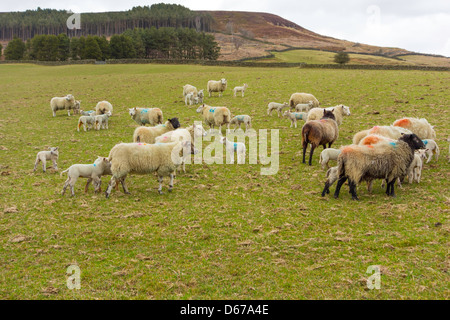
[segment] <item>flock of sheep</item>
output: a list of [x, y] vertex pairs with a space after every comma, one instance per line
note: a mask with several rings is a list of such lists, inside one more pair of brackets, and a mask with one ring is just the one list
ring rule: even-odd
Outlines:
[[[323, 146], [319, 161], [323, 169], [327, 169], [329, 160], [337, 160], [337, 166], [328, 169], [322, 196], [329, 193], [329, 188], [337, 181], [335, 197], [339, 196], [340, 189], [347, 179], [352, 198], [357, 200], [356, 187], [361, 182], [366, 181], [371, 192], [373, 180], [380, 179], [387, 184], [386, 193], [395, 197], [394, 186], [396, 180], [400, 186], [404, 178], [408, 177], [410, 184], [414, 181], [420, 182], [423, 160], [427, 158], [427, 164], [435, 153], [438, 160], [439, 148], [435, 141], [436, 135], [433, 128], [426, 119], [406, 118], [396, 120], [392, 125], [386, 126], [375, 125], [370, 129], [356, 133], [353, 138], [353, 144], [336, 149], [330, 147], [339, 138], [339, 128], [345, 116], [350, 116], [350, 108], [344, 105], [326, 108], [321, 108], [319, 102], [311, 93], [293, 93], [288, 103], [269, 102], [267, 109], [268, 116], [274, 111], [291, 121], [291, 126], [297, 127], [297, 120], [305, 120], [302, 130], [303, 164], [305, 161], [307, 146], [311, 145], [309, 165], [312, 165], [313, 152], [318, 146]], [[75, 183], [79, 177], [87, 178], [85, 193], [92, 181], [96, 192], [101, 192], [101, 176], [112, 175], [106, 191], [106, 198], [110, 196], [112, 190], [120, 182], [125, 193], [129, 193], [125, 180], [128, 174], [142, 174], [157, 173], [159, 184], [158, 192], [162, 194], [163, 177], [170, 177], [169, 193], [172, 189], [176, 170], [182, 165], [183, 171], [188, 157], [198, 152], [194, 146], [194, 136], [203, 136], [207, 134], [201, 125], [193, 125], [182, 129], [177, 118], [169, 118], [164, 123], [162, 110], [158, 108], [129, 108], [129, 115], [139, 126], [134, 130], [132, 143], [119, 143], [112, 148], [108, 157], [98, 157], [93, 164], [74, 164], [60, 174], [67, 173], [68, 177], [64, 184], [62, 195], [69, 186], [73, 197]], [[196, 111], [202, 116], [204, 122], [213, 130], [217, 127], [221, 135], [223, 126], [239, 128], [244, 123], [246, 131], [251, 128], [252, 120], [249, 115], [239, 115], [232, 117], [230, 110], [226, 107], [204, 105], [204, 92], [188, 84], [183, 87], [185, 105], [200, 104]], [[102, 101], [97, 104], [95, 110], [81, 111], [79, 102], [70, 94], [64, 97], [52, 98], [50, 104], [54, 117], [57, 110], [67, 110], [69, 116], [71, 111], [81, 114], [78, 122], [77, 131], [82, 125], [85, 131], [90, 128], [101, 129], [108, 129], [108, 118], [112, 115], [113, 107], [108, 101]], [[224, 143], [228, 153], [232, 155], [232, 163], [236, 152], [239, 163], [245, 163], [246, 148], [244, 143], [230, 141], [225, 137], [221, 137], [219, 142]], [[41, 161], [46, 172], [46, 161], [53, 161], [53, 169], [57, 170], [58, 148], [53, 147], [46, 151], [42, 151], [37, 154], [34, 172]], [[217, 81], [211, 80], [207, 83], [207, 90], [210, 98], [213, 92], [218, 92], [220, 97], [227, 87], [227, 79]], [[248, 85], [233, 88], [234, 97], [239, 93], [243, 97]]]

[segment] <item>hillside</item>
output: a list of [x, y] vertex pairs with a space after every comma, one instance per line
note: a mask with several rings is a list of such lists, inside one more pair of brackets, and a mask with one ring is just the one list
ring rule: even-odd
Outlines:
[[233, 60], [267, 55], [271, 51], [285, 50], [291, 48], [305, 48], [329, 51], [343, 51], [355, 53], [376, 55], [391, 58], [399, 56], [415, 55], [416, 59], [407, 59], [412, 64], [450, 66], [450, 58], [422, 55], [400, 48], [380, 47], [343, 40], [317, 34], [279, 16], [270, 13], [225, 11], [200, 11], [200, 13], [212, 15], [213, 20], [212, 27], [221, 48], [220, 60]]

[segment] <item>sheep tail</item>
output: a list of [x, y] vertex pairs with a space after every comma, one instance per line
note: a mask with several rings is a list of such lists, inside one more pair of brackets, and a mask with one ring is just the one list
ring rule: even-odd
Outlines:
[[303, 131], [302, 129], [303, 140], [307, 143], [311, 143], [311, 141], [309, 141], [308, 137], [311, 129], [310, 126], [304, 126]]
[[78, 128], [79, 130], [82, 125], [82, 123], [80, 120], [78, 123]]
[[60, 173], [60, 177], [62, 177], [63, 173], [69, 172], [67, 171], [70, 169], [67, 169], [65, 170]]

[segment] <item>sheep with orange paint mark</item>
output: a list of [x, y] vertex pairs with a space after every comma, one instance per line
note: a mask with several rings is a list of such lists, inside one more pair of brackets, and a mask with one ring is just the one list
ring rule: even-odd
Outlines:
[[407, 129], [414, 133], [421, 139], [436, 139], [436, 134], [434, 130], [434, 126], [430, 125], [426, 119], [422, 118], [421, 119], [415, 118], [402, 118], [394, 121], [393, 126]]
[[409, 130], [401, 127], [387, 126], [375, 126], [370, 129], [361, 131], [355, 134], [353, 138], [353, 144], [358, 145], [362, 139], [368, 135], [373, 134], [375, 134], [397, 140], [398, 139], [400, 138], [402, 134], [409, 134], [413, 133]]

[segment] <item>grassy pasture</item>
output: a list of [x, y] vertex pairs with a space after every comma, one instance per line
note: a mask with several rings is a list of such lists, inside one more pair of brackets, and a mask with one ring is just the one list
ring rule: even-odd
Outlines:
[[[449, 299], [449, 211], [450, 207], [448, 150], [450, 73], [446, 72], [329, 70], [213, 67], [162, 65], [120, 65], [47, 67], [31, 65], [1, 65], [0, 74], [0, 298], [5, 299], [410, 299]], [[278, 173], [272, 176], [260, 176], [261, 165], [188, 165], [186, 174], [178, 174], [173, 192], [158, 196], [156, 176], [128, 176], [129, 196], [114, 190], [109, 200], [103, 194], [83, 193], [84, 180], [80, 179], [76, 186], [76, 197], [60, 196], [65, 177], [54, 171], [32, 173], [36, 153], [50, 146], [60, 146], [59, 171], [75, 163], [92, 163], [98, 154], [107, 156], [111, 148], [120, 141], [129, 142], [136, 124], [128, 116], [127, 107], [161, 107], [165, 118], [177, 116], [185, 127], [200, 118], [193, 107], [185, 107], [182, 97], [182, 86], [187, 83], [206, 89], [207, 80], [227, 78], [229, 88], [222, 97], [205, 98], [207, 104], [228, 106], [234, 114], [252, 115], [254, 129], [280, 129], [280, 165]], [[265, 114], [269, 101], [287, 102], [292, 92], [311, 92], [327, 107], [341, 103], [351, 107], [352, 115], [344, 119], [336, 146], [350, 144], [353, 134], [374, 125], [388, 125], [401, 116], [426, 117], [436, 128], [441, 158], [424, 165], [421, 184], [405, 184], [403, 189], [396, 188], [397, 198], [386, 197], [378, 182], [372, 195], [362, 185], [358, 188], [359, 202], [352, 201], [346, 185], [342, 189], [340, 199], [319, 196], [326, 176], [318, 164], [319, 152], [314, 154], [314, 164], [310, 167], [301, 163], [301, 121], [298, 129], [290, 128], [288, 120]], [[53, 119], [49, 104], [50, 97], [68, 94], [82, 101], [82, 109], [92, 109], [98, 101], [106, 99], [115, 106], [108, 131], [76, 132], [77, 118], [60, 111]], [[69, 290], [66, 286], [66, 268], [74, 263], [81, 268], [81, 290]], [[367, 267], [381, 265], [381, 290], [367, 290]], [[245, 98], [232, 98], [232, 87], [249, 83]], [[103, 188], [110, 179], [103, 177]]]

